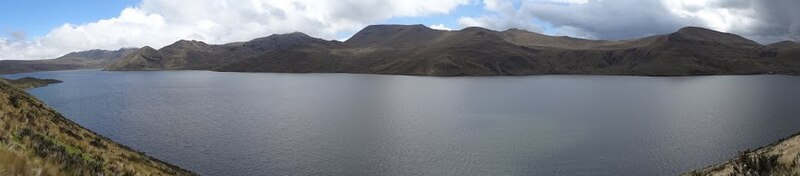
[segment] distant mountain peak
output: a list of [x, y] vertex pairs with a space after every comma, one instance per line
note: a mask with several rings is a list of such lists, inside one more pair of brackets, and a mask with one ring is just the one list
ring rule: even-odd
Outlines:
[[138, 48], [134, 48], [130, 47], [132, 48], [122, 48], [115, 50], [94, 49], [93, 49], [81, 51], [75, 51], [71, 52], [68, 54], [66, 55], [73, 54], [91, 53], [114, 52], [122, 52], [136, 50], [140, 49]]
[[435, 30], [424, 25], [419, 24], [413, 25], [404, 25], [390, 24], [388, 25], [372, 25], [368, 26], [357, 33], [354, 37], [358, 36], [360, 34], [364, 35], [365, 34], [381, 34], [396, 33], [398, 32], [411, 30], [416, 31], [433, 31]]
[[204, 42], [200, 41], [192, 40], [180, 40], [176, 42], [161, 49], [179, 50], [194, 49], [208, 48], [206, 47], [210, 46]]
[[281, 35], [296, 36], [310, 37], [310, 36], [302, 32], [297, 31], [293, 32], [284, 34]]
[[145, 46], [141, 48], [140, 51], [147, 50], [157, 50], [149, 46]]
[[295, 32], [280, 34], [273, 34], [266, 37], [258, 38], [253, 40], [263, 39], [274, 38], [314, 38], [302, 32], [299, 32], [297, 31]]
[[189, 40], [183, 39], [181, 40], [180, 40], [174, 43], [174, 44], [189, 45], [206, 44], [205, 42], [194, 40]]
[[147, 57], [155, 55], [160, 55], [159, 51], [151, 47], [147, 46], [144, 47], [134, 53], [127, 56], [125, 57], [136, 57], [147, 56]]
[[701, 41], [717, 43], [721, 43], [737, 45], [742, 45], [761, 46], [756, 42], [748, 39], [738, 35], [713, 30], [700, 27], [685, 27], [680, 29], [676, 32], [670, 35], [669, 38], [672, 41]]
[[306, 43], [310, 43], [314, 41], [321, 41], [321, 39], [318, 39], [301, 32], [290, 32], [292, 33], [278, 34], [273, 34], [267, 37], [257, 38], [247, 42], [242, 43], [244, 46], [258, 48], [271, 48], [276, 47], [287, 44], [290, 45], [297, 45]]
[[767, 45], [771, 47], [782, 48], [800, 48], [800, 43], [794, 41], [786, 40], [784, 41], [777, 42], [775, 43]]
[[402, 29], [415, 28], [432, 29], [422, 24], [405, 25], [401, 24], [379, 24], [377, 25], [370, 25], [364, 28], [363, 30], [367, 30], [384, 29]]
[[[74, 64], [83, 65], [93, 67], [99, 67], [108, 64], [106, 63], [98, 63], [104, 60], [115, 60], [123, 57], [126, 55], [136, 51], [136, 49], [126, 48], [122, 48], [117, 50], [109, 50], [95, 49], [83, 51], [78, 51], [69, 53], [63, 56], [57, 58], [54, 60], [65, 61], [72, 61], [69, 63]], [[79, 60], [84, 60], [82, 61], [77, 61]]]
[[689, 27], [684, 27], [678, 30], [677, 32], [680, 33], [717, 33], [721, 33], [721, 32], [710, 29], [705, 28], [701, 27], [691, 26], [687, 26]]
[[526, 33], [530, 33], [544, 35], [536, 32], [532, 32], [524, 29], [514, 28], [510, 28], [508, 29], [507, 29], [501, 32], [513, 32]]
[[[467, 27], [461, 30], [462, 31], [492, 31], [494, 30], [486, 29], [486, 28], [471, 26], [473, 27]], [[508, 30], [506, 31], [521, 31], [523, 30], [515, 29], [510, 29]]]
[[350, 45], [362, 45], [375, 44], [375, 42], [385, 43], [400, 42], [400, 40], [405, 41], [420, 37], [432, 36], [434, 34], [442, 31], [433, 29], [420, 24], [414, 25], [401, 25], [392, 24], [388, 25], [370, 25], [358, 32], [345, 42]]

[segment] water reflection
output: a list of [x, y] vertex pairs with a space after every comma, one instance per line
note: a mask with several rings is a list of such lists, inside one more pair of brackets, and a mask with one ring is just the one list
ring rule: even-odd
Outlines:
[[583, 175], [672, 175], [729, 158], [738, 150], [760, 146], [799, 131], [800, 109], [792, 107], [800, 101], [800, 78], [784, 76], [723, 76], [667, 78], [584, 76], [553, 76], [450, 78], [373, 75], [321, 74], [219, 73], [203, 71], [131, 72], [88, 71], [45, 72], [8, 76], [12, 77], [31, 76], [60, 79], [66, 82], [30, 91], [78, 123], [110, 138], [162, 159], [205, 175]]

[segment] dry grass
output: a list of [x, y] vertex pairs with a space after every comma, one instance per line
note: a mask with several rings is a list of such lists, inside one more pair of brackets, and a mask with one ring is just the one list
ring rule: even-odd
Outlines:
[[65, 118], [45, 105], [40, 101], [21, 90], [10, 85], [6, 81], [0, 80], [0, 147], [0, 167], [3, 171], [0, 175], [160, 175], [194, 175], [189, 172], [144, 155], [96, 134]]
[[33, 166], [28, 158], [22, 155], [15, 152], [7, 151], [4, 149], [0, 149], [0, 175], [13, 176], [26, 176], [33, 175]]
[[736, 157], [723, 163], [683, 174], [684, 175], [712, 175], [716, 176], [739, 175], [749, 176], [772, 175], [786, 175], [795, 176], [800, 175], [800, 133], [788, 138], [786, 138], [767, 146], [754, 150], [747, 150], [742, 152]]

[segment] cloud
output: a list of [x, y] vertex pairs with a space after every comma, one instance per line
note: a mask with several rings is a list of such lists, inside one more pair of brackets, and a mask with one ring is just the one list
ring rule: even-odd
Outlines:
[[780, 40], [800, 40], [800, 9], [800, 1], [792, 0], [759, 1], [753, 0], [521, 0], [517, 6], [508, 1], [483, 0], [484, 8], [493, 13], [474, 17], [462, 17], [459, 21], [462, 26], [480, 26], [500, 30], [510, 28], [535, 29], [542, 26], [549, 32], [556, 35], [566, 35], [597, 39], [626, 39], [673, 32], [681, 27], [690, 26], [699, 26], [739, 34], [763, 43], [768, 43]]
[[753, 14], [746, 14], [753, 19], [747, 22], [746, 27], [739, 28], [738, 26], [731, 29], [732, 32], [741, 33], [745, 35], [750, 36], [761, 42], [772, 42], [786, 40], [800, 41], [800, 8], [800, 1], [792, 0], [751, 1], [740, 0], [734, 1], [724, 5], [733, 6], [730, 8], [748, 8], [753, 10]]
[[[687, 24], [693, 24], [692, 19], [682, 19], [673, 17], [660, 1], [648, 0], [535, 0], [521, 1], [517, 8], [507, 1], [500, 3], [494, 0], [484, 0], [484, 5], [487, 10], [496, 12], [495, 16], [465, 17], [461, 18], [460, 23], [467, 26], [473, 25], [487, 27], [498, 30], [513, 28], [531, 29], [541, 31], [544, 25], [551, 29], [551, 33], [555, 35], [565, 35], [596, 39], [621, 39], [638, 37], [669, 32], [673, 31]], [[539, 21], [540, 26], [531, 26], [535, 21]]]
[[[693, 19], [685, 18], [675, 18], [663, 5], [660, 1], [648, 0], [605, 0], [601, 1], [594, 0], [581, 3], [570, 3], [564, 4], [545, 2], [530, 2], [522, 4], [521, 11], [551, 24], [559, 31], [566, 35], [575, 34], [583, 35], [588, 38], [605, 39], [624, 39], [671, 32], [689, 24], [694, 24]], [[571, 29], [569, 30], [559, 30], [561, 29]]]
[[470, 0], [349, 0], [329, 1], [307, 0], [143, 0], [139, 5], [122, 10], [119, 16], [90, 23], [77, 25], [73, 24], [65, 24], [52, 30], [44, 36], [23, 40], [0, 39], [0, 59], [16, 58], [31, 59], [40, 59], [53, 58], [74, 51], [93, 49], [105, 49], [112, 50], [124, 47], [140, 47], [145, 46], [162, 47], [180, 39], [202, 40], [211, 43], [223, 43], [247, 40], [276, 33], [303, 32], [313, 36], [328, 39], [335, 39], [337, 33], [355, 31], [369, 24], [396, 17], [417, 17], [448, 13], [460, 5], [470, 4]]
[[10, 33], [11, 39], [13, 41], [18, 41], [25, 40], [27, 35], [25, 32], [21, 31], [15, 31]]
[[448, 27], [443, 24], [437, 24], [435, 25], [430, 25], [429, 27], [433, 29], [440, 30], [445, 30], [449, 31], [454, 30]]
[[491, 13], [476, 17], [462, 17], [458, 20], [459, 24], [465, 27], [477, 26], [497, 30], [502, 30], [512, 28], [518, 28], [536, 32], [541, 32], [542, 28], [534, 23], [534, 18], [531, 14], [521, 10], [516, 9], [512, 1], [500, 0], [483, 0], [484, 9]]

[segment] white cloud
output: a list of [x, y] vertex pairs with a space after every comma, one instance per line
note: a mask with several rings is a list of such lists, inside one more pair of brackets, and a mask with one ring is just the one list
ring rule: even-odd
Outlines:
[[313, 36], [328, 39], [335, 39], [337, 33], [357, 30], [368, 24], [395, 17], [414, 17], [448, 13], [460, 5], [470, 4], [470, 0], [349, 0], [329, 1], [307, 0], [144, 0], [141, 4], [123, 10], [118, 17], [80, 25], [66, 24], [54, 29], [44, 36], [20, 41], [14, 41], [7, 39], [0, 39], [0, 59], [14, 58], [37, 59], [53, 58], [74, 51], [93, 49], [117, 49], [123, 47], [139, 47], [143, 46], [162, 47], [180, 39], [202, 40], [211, 43], [224, 43], [238, 41], [243, 41], [276, 33], [303, 32]]
[[576, 4], [584, 4], [589, 2], [589, 0], [550, 0], [553, 2], [559, 3]]
[[449, 31], [454, 30], [448, 27], [443, 24], [436, 24], [434, 25], [430, 25], [429, 27], [433, 29], [440, 30], [445, 30]]
[[721, 6], [718, 4], [725, 1], [713, 0], [662, 0], [662, 2], [669, 11], [674, 15], [681, 18], [692, 18], [700, 20], [705, 26], [716, 30], [728, 32], [735, 28], [750, 28], [756, 20], [756, 13], [755, 9], [749, 8], [740, 8], [725, 6]]
[[483, 0], [484, 9], [491, 13], [476, 17], [461, 17], [457, 22], [464, 27], [482, 27], [497, 30], [502, 30], [512, 28], [519, 28], [537, 32], [541, 31], [541, 27], [533, 23], [534, 18], [531, 14], [521, 10], [516, 9], [511, 1], [497, 0]]

